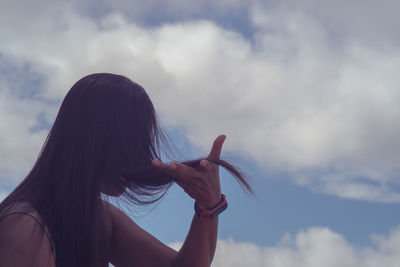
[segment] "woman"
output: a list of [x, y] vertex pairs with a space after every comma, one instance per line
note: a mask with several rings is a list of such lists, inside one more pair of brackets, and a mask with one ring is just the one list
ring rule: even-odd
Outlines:
[[[220, 187], [218, 166], [222, 165], [232, 173], [242, 185], [252, 192], [251, 188], [236, 168], [220, 158], [224, 135], [219, 136], [215, 141], [208, 157], [182, 162], [162, 163], [159, 153], [169, 151], [168, 140], [159, 125], [159, 121], [151, 101], [143, 88], [124, 76], [107, 73], [96, 73], [82, 78], [70, 89], [63, 101], [58, 114], [35, 164], [27, 176], [0, 205], [0, 266], [40, 266], [75, 267], [108, 266], [109, 261], [116, 266], [210, 266], [215, 251], [218, 225], [218, 215], [226, 206]], [[118, 208], [102, 199], [101, 193], [110, 196], [121, 196], [133, 203], [141, 205], [153, 203], [161, 198], [174, 181], [195, 199], [195, 215], [183, 246], [178, 252], [165, 245], [141, 228]]]

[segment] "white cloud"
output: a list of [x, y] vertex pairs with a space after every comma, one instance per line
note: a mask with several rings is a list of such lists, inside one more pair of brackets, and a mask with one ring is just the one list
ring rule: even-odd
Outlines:
[[0, 166], [1, 178], [0, 185], [6, 185], [11, 183], [15, 178], [20, 179], [27, 174], [34, 162], [47, 135], [47, 130], [34, 130], [38, 125], [37, 116], [45, 112], [46, 104], [28, 98], [24, 99], [20, 99], [8, 85], [0, 82], [0, 146]]
[[[397, 18], [397, 11], [400, 7], [400, 3], [395, 0], [387, 0], [379, 1], [369, 0], [363, 1], [361, 6], [359, 0], [342, 0], [334, 1], [324, 0], [320, 1], [316, 0], [302, 0], [298, 1], [283, 1], [279, 7], [282, 13], [291, 10], [295, 10], [299, 12], [309, 14], [316, 18], [330, 30], [337, 37], [347, 39], [344, 41], [359, 42], [365, 45], [385, 50], [391, 47], [394, 48], [398, 46], [399, 42], [399, 31], [400, 22]], [[263, 0], [258, 2], [265, 3]]]
[[[219, 239], [213, 262], [212, 267], [240, 267], [244, 266], [253, 267], [319, 267], [323, 266], [328, 267], [395, 267], [399, 266], [400, 258], [400, 228], [393, 229], [388, 236], [378, 235], [372, 235], [372, 246], [362, 247], [350, 244], [343, 236], [327, 228], [319, 227], [312, 227], [302, 231], [298, 232], [295, 236], [285, 235], [282, 239], [280, 243], [275, 246], [263, 247], [257, 245], [250, 242], [238, 242], [231, 239]], [[182, 246], [182, 242], [176, 242], [168, 245], [177, 250]]]
[[[400, 201], [400, 194], [391, 187], [399, 184], [397, 163], [400, 158], [399, 126], [400, 112], [397, 102], [400, 96], [397, 70], [400, 66], [400, 49], [384, 50], [387, 46], [365, 41], [379, 29], [369, 28], [364, 35], [350, 35], [366, 22], [366, 27], [372, 23], [367, 21], [368, 9], [357, 18], [344, 14], [343, 20], [338, 21], [334, 15], [343, 13], [343, 3], [329, 9], [316, 2], [304, 1], [302, 5], [277, 4], [266, 7], [250, 4], [249, 11], [256, 30], [253, 43], [243, 38], [239, 33], [227, 30], [212, 22], [203, 20], [189, 20], [152, 27], [144, 27], [127, 20], [113, 7], [114, 12], [98, 19], [82, 16], [75, 6], [56, 5], [46, 1], [38, 1], [28, 13], [16, 6], [22, 4], [10, 1], [3, 3], [0, 9], [0, 53], [11, 59], [12, 64], [29, 64], [33, 72], [46, 78], [42, 88], [37, 93], [42, 99], [60, 101], [74, 82], [87, 73], [105, 71], [122, 73], [143, 85], [168, 122], [184, 128], [189, 139], [206, 153], [215, 137], [222, 132], [228, 135], [223, 149], [247, 155], [262, 166], [289, 173], [295, 182], [316, 191], [348, 198], [390, 202]], [[9, 86], [2, 86], [0, 111], [2, 130], [0, 134], [0, 151], [8, 155], [9, 161], [0, 165], [1, 172], [19, 177], [17, 170], [25, 170], [38, 151], [38, 144], [45, 136], [44, 132], [34, 134], [29, 132], [39, 113], [44, 111], [42, 102], [31, 100], [27, 111], [18, 98], [12, 95]], [[35, 140], [31, 150], [25, 151], [23, 145], [14, 147], [15, 140]], [[395, 43], [389, 33], [381, 32], [377, 34], [385, 44]], [[48, 104], [47, 118], [54, 118], [57, 107]], [[1, 76], [2, 81], [7, 84], [7, 76]], [[237, 4], [228, 8], [245, 8]], [[338, 31], [344, 25], [343, 32]]]

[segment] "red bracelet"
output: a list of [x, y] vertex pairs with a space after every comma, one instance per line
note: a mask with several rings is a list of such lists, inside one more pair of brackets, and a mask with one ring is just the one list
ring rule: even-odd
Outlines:
[[205, 218], [214, 218], [226, 209], [228, 205], [224, 194], [221, 194], [221, 199], [219, 203], [215, 206], [209, 209], [200, 209], [196, 204], [196, 202], [195, 201], [194, 208], [195, 212], [198, 217]]

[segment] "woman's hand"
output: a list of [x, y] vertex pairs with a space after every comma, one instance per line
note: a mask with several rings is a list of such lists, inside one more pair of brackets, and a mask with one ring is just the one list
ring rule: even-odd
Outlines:
[[[190, 196], [196, 200], [196, 205], [201, 209], [208, 209], [218, 204], [221, 199], [221, 193], [219, 173], [219, 165], [218, 165], [207, 160], [201, 160], [200, 164], [193, 168], [189, 166], [175, 162], [172, 162], [168, 165], [157, 159], [152, 161], [154, 166], [173, 176], [176, 183], [183, 188], [184, 191]], [[220, 135], [215, 140], [208, 158], [215, 159], [219, 159], [221, 152], [223, 143], [226, 139], [226, 135]]]

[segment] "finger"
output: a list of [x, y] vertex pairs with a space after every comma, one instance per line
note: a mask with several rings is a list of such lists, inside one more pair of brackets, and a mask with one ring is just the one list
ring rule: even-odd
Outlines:
[[152, 160], [152, 162], [153, 166], [165, 172], [169, 173], [169, 169], [168, 167], [169, 165], [165, 163], [158, 159], [156, 159]]
[[222, 146], [226, 138], [226, 135], [221, 135], [217, 137], [214, 142], [210, 153], [208, 157], [211, 158], [215, 159], [219, 159], [221, 154]]
[[179, 163], [175, 162], [172, 162], [168, 167], [168, 171], [174, 176], [178, 179], [189, 181], [195, 176], [196, 176], [195, 169], [191, 167], [184, 164]]
[[206, 169], [209, 163], [208, 160], [204, 160], [204, 159], [200, 161], [200, 166]]
[[152, 162], [153, 166], [157, 167], [158, 168], [163, 168], [163, 167], [165, 168], [166, 166], [167, 165], [160, 160], [158, 159], [153, 159]]
[[212, 169], [211, 162], [205, 159], [204, 159], [200, 161], [200, 164], [199, 164], [202, 170], [209, 171]]

